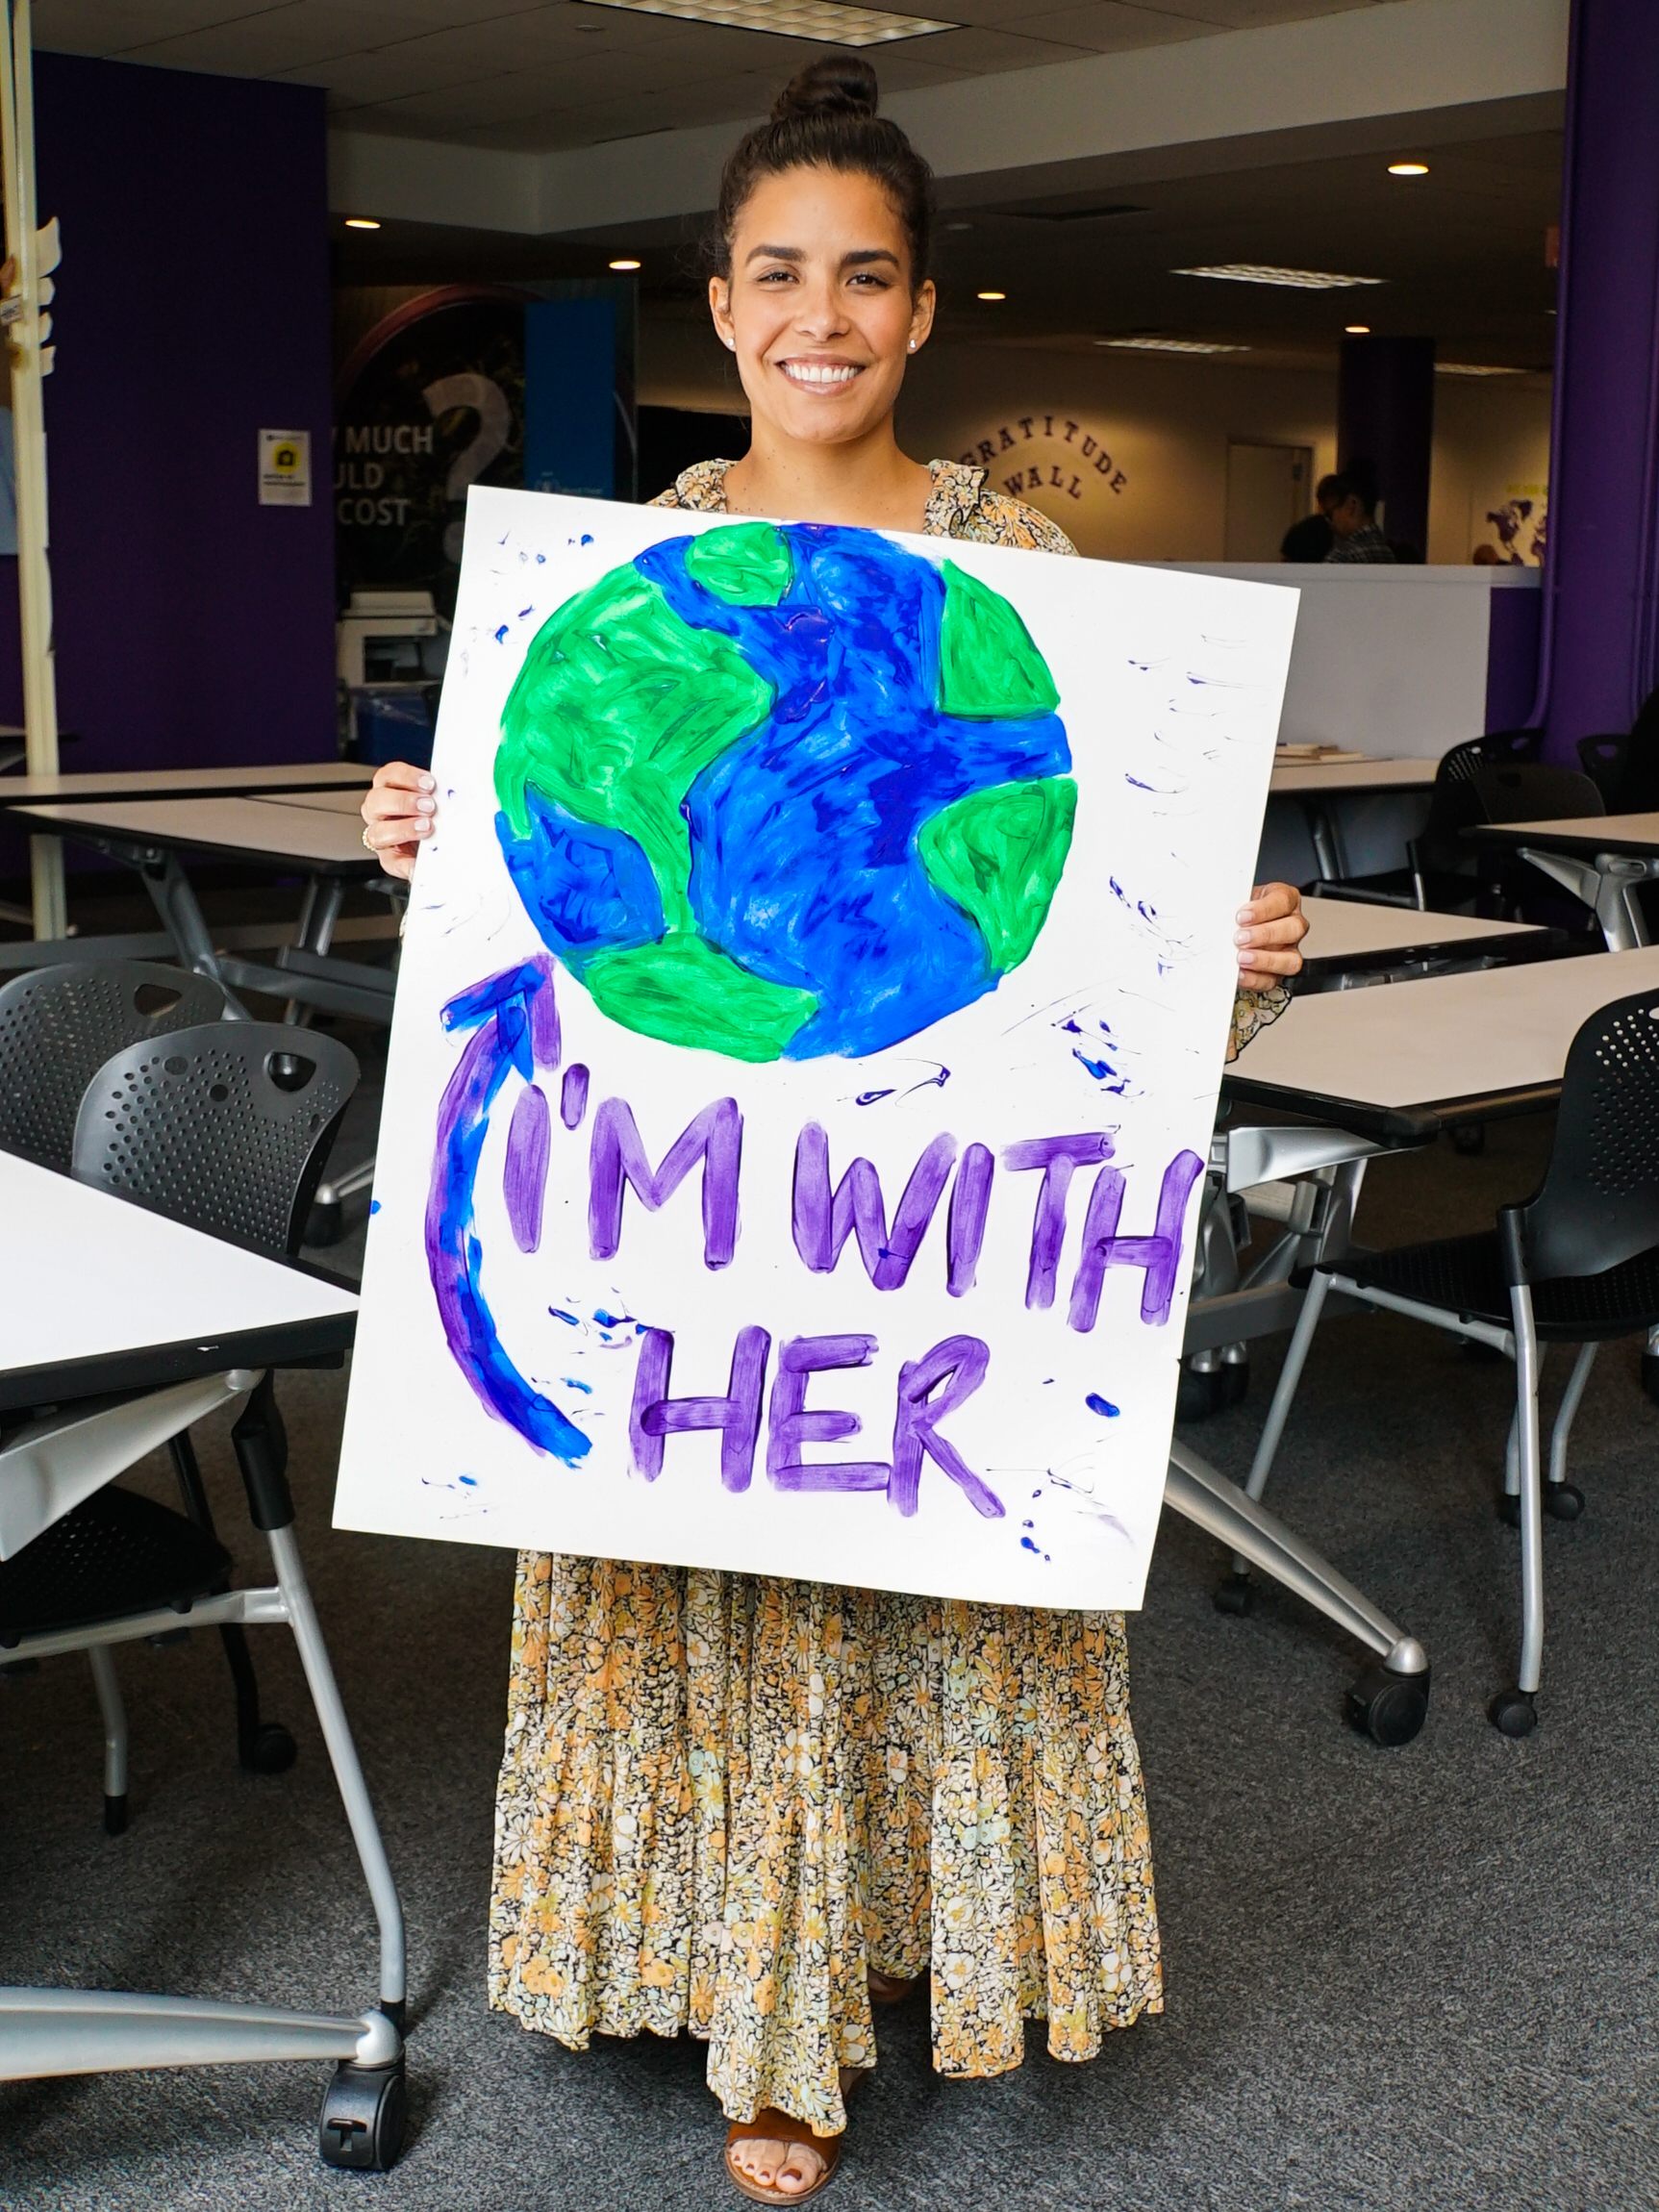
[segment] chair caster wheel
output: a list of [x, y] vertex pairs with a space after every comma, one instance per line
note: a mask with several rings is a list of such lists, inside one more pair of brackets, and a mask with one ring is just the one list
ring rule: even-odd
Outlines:
[[1225, 1408], [1230, 1408], [1243, 1402], [1247, 1393], [1250, 1371], [1248, 1360], [1223, 1362], [1217, 1374], [1217, 1379], [1219, 1385], [1219, 1404]]
[[1488, 1707], [1488, 1718], [1500, 1732], [1511, 1738], [1521, 1738], [1529, 1734], [1536, 1725], [1537, 1718], [1533, 1695], [1516, 1689], [1499, 1694], [1491, 1700]]
[[1346, 1704], [1349, 1721], [1384, 1747], [1398, 1747], [1416, 1738], [1425, 1722], [1429, 1696], [1429, 1673], [1401, 1674], [1377, 1664], [1368, 1667], [1347, 1693]]
[[1227, 1615], [1244, 1616], [1252, 1611], [1254, 1594], [1250, 1577], [1244, 1573], [1235, 1571], [1230, 1573], [1218, 1585], [1213, 1594], [1213, 1602], [1218, 1611]]
[[270, 1775], [287, 1772], [294, 1765], [297, 1755], [297, 1744], [286, 1725], [278, 1722], [264, 1722], [249, 1740], [239, 1745], [239, 1761], [245, 1772]]
[[1452, 1148], [1456, 1155], [1470, 1157], [1483, 1155], [1485, 1148], [1485, 1129], [1483, 1123], [1470, 1123], [1451, 1127], [1450, 1134]]
[[303, 1240], [304, 1244], [314, 1246], [328, 1246], [339, 1242], [345, 1233], [344, 1207], [342, 1201], [314, 1202], [308, 1216]]
[[1191, 1423], [1210, 1419], [1223, 1405], [1221, 1371], [1218, 1370], [1202, 1370], [1194, 1369], [1183, 1362], [1179, 1370], [1175, 1419], [1177, 1422]]
[[404, 2061], [400, 2058], [391, 2065], [367, 2069], [348, 2060], [339, 2064], [324, 2098], [319, 2124], [319, 2151], [323, 2163], [333, 2168], [376, 2172], [390, 2172], [403, 2146], [407, 2124], [407, 2096]]
[[1520, 1496], [1502, 1493], [1496, 1502], [1496, 1518], [1508, 1527], [1520, 1529], [1521, 1511]]
[[128, 1825], [128, 1797], [124, 1792], [117, 1796], [106, 1795], [103, 1801], [104, 1807], [103, 1822], [106, 1835], [115, 1837], [125, 1833]]
[[1581, 1515], [1584, 1505], [1583, 1494], [1573, 1485], [1565, 1481], [1559, 1484], [1546, 1484], [1543, 1493], [1544, 1509], [1555, 1520], [1571, 1522]]
[[1641, 1376], [1642, 1388], [1650, 1400], [1659, 1403], [1659, 1354], [1644, 1351], [1641, 1361]]

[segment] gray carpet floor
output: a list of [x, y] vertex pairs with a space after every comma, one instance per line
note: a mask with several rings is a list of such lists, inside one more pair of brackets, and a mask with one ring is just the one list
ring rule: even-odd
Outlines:
[[[1620, 2212], [1659, 2203], [1659, 1980], [1655, 1974], [1655, 1722], [1659, 1713], [1659, 1503], [1652, 1479], [1659, 1413], [1640, 1393], [1636, 1345], [1604, 1351], [1580, 1416], [1573, 1464], [1589, 1506], [1574, 1525], [1546, 1524], [1549, 1632], [1539, 1730], [1521, 1744], [1500, 1739], [1482, 1717], [1487, 1695], [1514, 1678], [1519, 1540], [1495, 1519], [1510, 1371], [1401, 1321], [1332, 1321], [1317, 1343], [1269, 1501], [1429, 1647], [1435, 1685], [1426, 1730], [1409, 1747], [1384, 1752], [1341, 1720], [1356, 1653], [1295, 1599], [1268, 1593], [1244, 1620], [1215, 1612], [1216, 1548], [1169, 1516], [1131, 1642], [1166, 1948], [1168, 2005], [1080, 2069], [1051, 2062], [1035, 2028], [1022, 2069], [993, 2083], [946, 2083], [929, 2070], [925, 2007], [882, 2018], [880, 2067], [859, 2102], [833, 2201], [844, 2212], [1084, 2212], [1094, 2207], [1340, 2212]], [[488, 2013], [482, 1993], [492, 1787], [502, 1721], [512, 1560], [498, 1552], [333, 1535], [327, 1521], [344, 1378], [292, 1374], [282, 1383], [301, 1505], [299, 1531], [405, 1901], [411, 1933], [413, 2130], [405, 2159], [387, 2178], [326, 2174], [313, 2148], [323, 2068], [301, 2065], [13, 2084], [0, 2089], [0, 2203], [59, 2208], [388, 2206], [426, 2212], [688, 2212], [731, 2204], [698, 2044], [642, 2039], [572, 2054]], [[264, 1703], [299, 1735], [300, 1761], [286, 1777], [249, 1778], [234, 1767], [229, 1691], [215, 1637], [122, 1657], [134, 1739], [133, 1826], [115, 1842], [99, 1830], [99, 1723], [85, 1663], [66, 1659], [0, 1684], [0, 1979], [177, 1989], [357, 2010], [373, 1992], [373, 1926], [289, 1641], [255, 1631]], [[1484, 1159], [1435, 1152], [1372, 1168], [1360, 1228], [1373, 1243], [1478, 1225], [1531, 1182], [1547, 1124], [1495, 1125]], [[1277, 1364], [1280, 1345], [1260, 1345], [1248, 1402], [1189, 1434], [1226, 1471], [1244, 1473]], [[222, 1423], [200, 1434], [214, 1507], [247, 1571], [259, 1568]], [[164, 1460], [134, 1478], [167, 1496]]]

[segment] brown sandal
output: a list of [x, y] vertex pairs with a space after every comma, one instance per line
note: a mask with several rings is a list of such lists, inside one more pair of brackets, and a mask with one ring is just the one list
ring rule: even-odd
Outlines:
[[[727, 2132], [725, 2164], [729, 2178], [743, 2197], [758, 2203], [777, 2205], [804, 2203], [828, 2185], [840, 2163], [842, 2136], [817, 2137], [807, 2124], [773, 2108], [765, 2108], [748, 2124], [732, 2123]], [[823, 2171], [806, 2189], [787, 2192], [750, 2179], [736, 2169], [729, 2154], [733, 2143], [754, 2139], [765, 2139], [812, 2147], [823, 2162]]]
[[905, 2004], [916, 1993], [922, 1979], [919, 1975], [906, 1979], [880, 1973], [879, 1970], [867, 1969], [867, 1987], [870, 2002], [874, 2005], [892, 2007]]

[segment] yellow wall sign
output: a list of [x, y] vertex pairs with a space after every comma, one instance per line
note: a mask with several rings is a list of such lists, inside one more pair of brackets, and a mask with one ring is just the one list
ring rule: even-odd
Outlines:
[[310, 436], [308, 431], [261, 430], [259, 434], [259, 504], [309, 507], [312, 503]]

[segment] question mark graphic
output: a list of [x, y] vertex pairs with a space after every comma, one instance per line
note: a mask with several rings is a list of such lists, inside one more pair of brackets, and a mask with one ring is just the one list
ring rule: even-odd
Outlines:
[[[445, 499], [464, 503], [469, 487], [508, 443], [512, 414], [505, 394], [494, 381], [477, 372], [462, 372], [437, 381], [424, 388], [422, 396], [435, 419], [452, 408], [470, 409], [478, 415], [478, 431], [469, 444], [451, 461], [446, 479]], [[441, 547], [447, 560], [460, 566], [465, 525], [463, 516], [448, 523]]]

